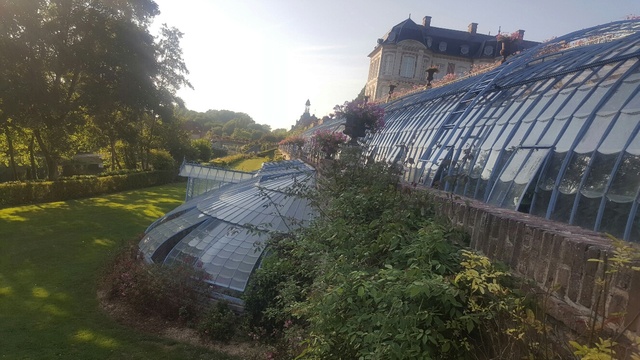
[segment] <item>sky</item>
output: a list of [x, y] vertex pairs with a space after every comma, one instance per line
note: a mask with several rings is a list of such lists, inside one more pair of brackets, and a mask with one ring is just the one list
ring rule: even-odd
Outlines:
[[461, 0], [430, 1], [421, 0], [155, 0], [162, 13], [155, 18], [154, 28], [164, 23], [184, 33], [181, 44], [185, 62], [190, 72], [188, 77], [194, 89], [183, 88], [177, 93], [185, 102], [188, 109], [203, 112], [213, 109], [248, 113], [257, 123], [270, 125], [272, 129], [283, 128], [290, 129], [304, 112], [306, 100], [311, 101], [310, 112], [319, 117], [330, 114], [334, 106], [355, 98], [366, 83], [369, 65], [368, 55], [374, 48], [377, 39], [383, 37], [392, 27], [408, 18], [420, 24], [424, 16], [432, 16], [431, 26], [465, 31], [471, 22], [478, 23], [478, 33], [495, 35], [499, 30], [510, 33], [523, 28], [526, 40], [541, 41], [593, 26], [623, 19], [629, 15], [640, 15], [640, 0], [531, 0], [527, 1]]

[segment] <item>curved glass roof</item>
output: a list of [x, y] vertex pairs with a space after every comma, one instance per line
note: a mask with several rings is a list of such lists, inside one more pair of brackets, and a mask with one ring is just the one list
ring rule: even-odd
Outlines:
[[274, 232], [288, 232], [298, 227], [306, 225], [314, 215], [314, 211], [306, 199], [295, 196], [294, 192], [300, 184], [312, 185], [314, 178], [313, 169], [299, 160], [274, 163], [266, 163], [254, 177], [234, 184], [228, 184], [192, 199], [179, 206], [149, 226], [139, 244], [139, 249], [147, 262], [170, 264], [177, 263], [187, 264], [203, 270], [207, 273], [207, 281], [219, 288], [242, 292], [245, 288], [249, 278], [264, 250], [263, 242]]
[[484, 201], [495, 206], [521, 211], [599, 231], [604, 231], [632, 241], [640, 241], [640, 215], [637, 210], [640, 185], [640, 67], [640, 22], [633, 20], [608, 24], [568, 34], [518, 55], [490, 71], [449, 85], [412, 94], [386, 105], [386, 128], [368, 140], [369, 147], [375, 149], [375, 159], [382, 161], [399, 161], [405, 164], [406, 181], [432, 186]]
[[[379, 161], [399, 162], [405, 165], [405, 180], [471, 197], [499, 207], [512, 209], [614, 235], [635, 242], [640, 241], [640, 134], [640, 20], [630, 20], [611, 23], [571, 33], [513, 56], [506, 62], [482, 74], [465, 78], [448, 85], [415, 93], [386, 104], [385, 129], [365, 138], [368, 155]], [[340, 132], [343, 120], [339, 119], [321, 125], [327, 129]], [[306, 137], [315, 132], [315, 128], [307, 131]]]

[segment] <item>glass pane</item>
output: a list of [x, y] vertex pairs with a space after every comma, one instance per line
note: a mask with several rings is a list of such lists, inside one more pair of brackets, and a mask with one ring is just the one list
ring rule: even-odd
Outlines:
[[535, 198], [535, 202], [531, 211], [532, 214], [542, 217], [546, 217], [547, 208], [548, 208], [552, 192], [553, 191], [548, 191], [542, 190], [538, 188], [534, 196]]
[[492, 148], [496, 150], [502, 149], [510, 136], [515, 126], [516, 125], [512, 123], [508, 123], [498, 139], [494, 144]]
[[605, 154], [619, 153], [623, 149], [629, 138], [633, 133], [640, 119], [640, 117], [633, 117], [621, 116], [616, 122], [603, 142], [598, 148], [598, 152]]
[[640, 155], [640, 132], [637, 132], [632, 140], [625, 150], [629, 153], [635, 155]]
[[[514, 210], [516, 210], [521, 201], [524, 203], [525, 199], [521, 199], [526, 188], [527, 184], [521, 184], [513, 183], [510, 191], [506, 194], [505, 199], [503, 203], [503, 207]], [[528, 199], [527, 210], [531, 200], [530, 195]]]
[[610, 178], [610, 174], [618, 156], [618, 154], [611, 154], [605, 155], [595, 152], [595, 157], [584, 185], [581, 190], [581, 194], [589, 198], [601, 197], [604, 193], [607, 184]]
[[497, 181], [494, 187], [491, 192], [491, 193], [487, 202], [492, 205], [501, 206], [502, 202], [512, 183], [513, 182], [509, 182]]
[[517, 175], [514, 180], [518, 184], [526, 184], [530, 182], [533, 177], [538, 171], [543, 162], [550, 150], [551, 149], [533, 149], [529, 158], [525, 162]]
[[640, 211], [637, 211], [635, 217], [634, 217], [630, 235], [629, 240], [633, 242], [640, 243]]
[[527, 159], [532, 150], [530, 149], [519, 149], [511, 159], [509, 165], [505, 168], [500, 177], [500, 181], [505, 182], [512, 181], [516, 176]]
[[600, 141], [603, 135], [611, 123], [611, 117], [603, 118], [605, 117], [596, 116], [595, 120], [590, 124], [586, 133], [580, 140], [578, 144], [575, 149], [575, 152], [583, 154], [593, 152]]
[[563, 222], [567, 222], [569, 221], [575, 198], [575, 193], [571, 194], [567, 194], [559, 193], [557, 199], [555, 208], [551, 216], [552, 220]]
[[483, 201], [485, 198], [485, 192], [488, 184], [488, 180], [479, 179], [476, 191], [474, 198]]
[[561, 193], [566, 194], [575, 194], [578, 190], [583, 176], [586, 172], [591, 158], [591, 154], [575, 154], [571, 160], [569, 165], [559, 185], [558, 189]]
[[470, 178], [465, 187], [464, 191], [464, 195], [468, 197], [474, 197], [475, 191], [477, 187], [479, 179], [477, 178]]
[[612, 86], [598, 86], [593, 93], [589, 94], [589, 97], [575, 113], [575, 116], [584, 117], [588, 116], [592, 114], [600, 99], [605, 96], [606, 92], [610, 90]]
[[624, 110], [624, 111], [629, 112], [636, 112], [640, 111], [640, 93], [636, 93], [630, 101], [625, 105]]
[[481, 150], [477, 153], [476, 158], [476, 160], [474, 164], [470, 175], [473, 178], [479, 178], [491, 152], [490, 150]]
[[608, 233], [619, 238], [623, 238], [624, 233], [631, 209], [632, 204], [631, 202], [625, 203], [619, 203], [611, 201], [606, 201], [604, 212], [599, 231]]
[[549, 121], [537, 121], [533, 123], [533, 126], [531, 130], [524, 140], [523, 140], [522, 144], [526, 146], [531, 146], [537, 144], [537, 142], [547, 125], [549, 125]]
[[512, 147], [521, 146], [523, 142], [525, 135], [533, 123], [529, 122], [525, 123], [521, 123], [520, 125], [511, 138], [506, 146], [507, 147]]
[[576, 110], [580, 106], [581, 102], [589, 93], [588, 89], [583, 88], [578, 91], [573, 92], [573, 90], [565, 90], [566, 94], [571, 94], [571, 96], [567, 102], [562, 108], [556, 116], [556, 118], [564, 119], [570, 117]]
[[545, 171], [541, 177], [541, 181], [539, 182], [539, 186], [542, 190], [549, 191], [553, 190], [555, 183], [561, 168], [562, 164], [567, 153], [554, 153], [551, 157], [548, 165]]
[[635, 199], [640, 185], [640, 155], [633, 155], [626, 152], [623, 156], [621, 163], [615, 174], [608, 193], [607, 196], [610, 200], [621, 203], [624, 202], [630, 202]]
[[591, 198], [585, 197], [581, 197], [578, 206], [574, 222], [578, 226], [589, 229], [593, 229], [594, 227], [597, 215], [602, 198], [601, 197]]
[[486, 138], [482, 143], [481, 148], [484, 149], [490, 149], [499, 135], [503, 127], [504, 126], [494, 126], [494, 127], [490, 129], [488, 133]]
[[[565, 152], [569, 150], [572, 145], [576, 140], [577, 134], [584, 124], [584, 119], [573, 118], [565, 130], [560, 139], [556, 145], [556, 152]], [[553, 129], [549, 129], [548, 133]]]
[[553, 146], [556, 142], [564, 127], [567, 123], [566, 119], [562, 120], [554, 119], [546, 130], [540, 139], [536, 144], [542, 146]]
[[627, 101], [631, 94], [639, 85], [635, 82], [631, 82], [623, 81], [621, 85], [615, 91], [611, 98], [607, 101], [599, 111], [600, 112], [613, 112], [618, 111], [622, 108], [623, 104]]
[[555, 91], [553, 93], [545, 94], [545, 98], [540, 102], [545, 102], [552, 101], [549, 105], [544, 111], [543, 113], [538, 116], [537, 114], [532, 114], [539, 119], [543, 119], [546, 120], [554, 117], [559, 108], [568, 97], [572, 93], [565, 91], [561, 92], [557, 92], [559, 94], [555, 98], [551, 99], [556, 92]]
[[484, 180], [488, 180], [491, 176], [495, 169], [495, 164], [498, 157], [500, 153], [500, 150], [492, 150], [482, 172], [481, 178]]

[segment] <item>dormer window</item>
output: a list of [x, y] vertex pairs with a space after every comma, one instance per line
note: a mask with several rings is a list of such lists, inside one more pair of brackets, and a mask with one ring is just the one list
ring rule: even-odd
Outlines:
[[485, 46], [484, 50], [484, 54], [487, 55], [492, 55], [494, 50], [492, 45], [489, 45]]
[[460, 49], [461, 54], [466, 55], [469, 53], [469, 46], [467, 45], [462, 45]]
[[442, 40], [439, 44], [439, 50], [444, 52], [445, 50], [446, 52], [447, 47], [447, 43], [443, 41]]
[[431, 48], [432, 44], [433, 41], [431, 37], [427, 37], [427, 47], [430, 48]]

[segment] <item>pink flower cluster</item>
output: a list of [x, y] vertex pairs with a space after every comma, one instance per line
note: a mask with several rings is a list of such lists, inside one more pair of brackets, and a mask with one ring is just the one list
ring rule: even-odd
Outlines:
[[516, 41], [521, 40], [519, 31], [516, 31], [510, 34], [503, 33], [499, 33], [496, 37], [497, 41], [501, 42], [505, 42]]
[[288, 137], [279, 142], [279, 145], [288, 145], [303, 146], [305, 143], [305, 139], [299, 136], [291, 136], [293, 137]]
[[344, 134], [336, 132], [332, 132], [328, 130], [317, 130], [311, 137], [311, 141], [315, 150], [321, 151], [329, 155], [336, 153], [340, 145], [345, 143], [347, 141], [347, 137]]
[[355, 100], [350, 102], [346, 102], [342, 105], [336, 105], [334, 108], [335, 116], [345, 118], [351, 117], [359, 119], [364, 123], [366, 129], [375, 132], [383, 127], [384, 127], [384, 109], [381, 107], [373, 103], [366, 103], [362, 101], [357, 101]]

